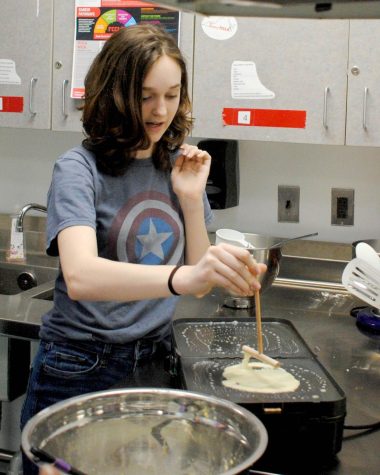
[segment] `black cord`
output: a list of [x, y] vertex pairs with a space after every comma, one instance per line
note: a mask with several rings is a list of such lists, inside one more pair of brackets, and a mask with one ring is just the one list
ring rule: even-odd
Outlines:
[[343, 441], [346, 441], [355, 439], [372, 433], [380, 429], [380, 422], [375, 422], [377, 423], [362, 425], [356, 425], [358, 426], [350, 425], [346, 425], [342, 427], [346, 430], [358, 431], [362, 431], [360, 432], [355, 432], [349, 435], [345, 435], [343, 438]]
[[359, 425], [355, 426], [353, 425], [345, 425], [342, 427], [346, 430], [373, 430], [380, 429], [380, 421], [372, 424], [363, 425]]

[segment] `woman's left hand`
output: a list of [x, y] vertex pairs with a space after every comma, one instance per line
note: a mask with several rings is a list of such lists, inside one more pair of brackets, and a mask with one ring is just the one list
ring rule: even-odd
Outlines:
[[181, 153], [177, 158], [172, 170], [171, 177], [173, 188], [175, 192], [180, 200], [185, 199], [194, 200], [202, 198], [203, 193], [205, 189], [210, 169], [211, 161], [211, 157], [207, 151], [201, 150], [196, 146], [184, 144], [180, 147]]

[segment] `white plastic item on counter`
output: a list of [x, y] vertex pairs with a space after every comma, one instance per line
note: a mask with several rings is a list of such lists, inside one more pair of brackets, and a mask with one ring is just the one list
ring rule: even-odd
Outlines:
[[377, 308], [380, 308], [380, 270], [375, 267], [362, 258], [355, 258], [348, 263], [345, 268], [342, 275], [342, 282], [345, 288], [351, 293], [368, 304]]
[[356, 245], [355, 250], [355, 252], [357, 257], [364, 260], [374, 267], [380, 271], [380, 258], [375, 249], [368, 244], [364, 242], [360, 242]]

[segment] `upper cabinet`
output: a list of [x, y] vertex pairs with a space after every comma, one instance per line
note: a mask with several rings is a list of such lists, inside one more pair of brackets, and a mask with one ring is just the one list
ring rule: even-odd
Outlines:
[[45, 129], [50, 128], [51, 84], [52, 40], [52, 29], [53, 7], [51, 0], [14, 0], [1, 2], [1, 9], [2, 27], [0, 33], [0, 126], [9, 127], [41, 128]]
[[346, 145], [355, 145], [380, 146], [380, 91], [379, 87], [380, 79], [380, 50], [378, 46], [380, 42], [380, 20], [351, 20], [350, 25], [350, 44], [348, 68], [347, 124]]
[[[63, 131], [82, 131], [81, 112], [77, 109], [81, 101], [70, 97], [72, 78], [75, 20], [75, 0], [7, 0], [2, 2], [1, 11], [3, 20], [0, 35], [0, 127], [42, 128]], [[181, 16], [179, 43], [187, 62], [190, 79], [192, 76], [193, 41], [194, 29], [194, 14], [184, 13]], [[87, 71], [80, 71], [84, 76]], [[192, 86], [190, 81], [190, 91]]]
[[196, 18], [194, 58], [193, 112], [195, 120], [194, 137], [205, 137], [329, 144], [344, 144], [346, 107], [348, 38], [349, 22], [344, 20], [329, 21], [317, 20], [245, 18], [237, 18], [229, 24], [224, 19], [221, 24], [200, 16]]
[[194, 33], [195, 15], [191, 13], [182, 12], [181, 15], [180, 31], [179, 40], [179, 46], [182, 54], [186, 62], [187, 69], [188, 75], [188, 84], [189, 92], [192, 100], [193, 76], [193, 66], [194, 44]]
[[81, 100], [71, 99], [70, 94], [72, 75], [73, 56], [75, 21], [75, 0], [55, 0], [54, 7], [54, 37], [52, 85], [52, 104], [51, 121], [53, 130], [68, 131], [82, 131], [81, 113], [78, 109]]
[[[380, 41], [380, 20], [306, 20], [300, 19], [205, 17], [182, 12], [179, 33], [179, 44], [187, 62], [195, 125], [192, 133], [194, 137], [226, 138], [246, 140], [279, 141], [305, 143], [380, 146], [380, 93], [377, 87], [380, 81], [380, 49], [375, 47]], [[80, 100], [70, 98], [73, 62], [75, 23], [75, 0], [7, 0], [2, 2], [2, 28], [0, 34], [0, 127], [43, 128], [64, 131], [82, 131]]]

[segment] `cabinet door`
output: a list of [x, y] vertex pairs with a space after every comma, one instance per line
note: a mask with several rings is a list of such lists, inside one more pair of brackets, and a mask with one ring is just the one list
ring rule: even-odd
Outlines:
[[[53, 62], [53, 91], [52, 114], [52, 128], [55, 130], [78, 131], [82, 131], [81, 114], [78, 110], [78, 106], [82, 101], [70, 98], [71, 79], [72, 75], [75, 19], [75, 0], [55, 0], [54, 9], [54, 39]], [[189, 72], [190, 80], [192, 76], [193, 37], [194, 31], [194, 15], [189, 13], [184, 13], [181, 15], [180, 36], [180, 46], [186, 60]], [[191, 82], [189, 87], [191, 91]]]
[[34, 128], [50, 128], [51, 82], [52, 30], [53, 7], [51, 0], [6, 0], [1, 2], [1, 15], [2, 23], [0, 33], [0, 126]]
[[227, 39], [212, 39], [213, 23], [206, 23], [208, 18], [196, 17], [194, 60], [193, 112], [195, 120], [194, 136], [203, 137], [332, 144], [343, 144], [345, 135], [346, 91], [346, 76], [348, 45], [348, 20], [316, 20], [249, 18], [236, 18], [237, 27], [235, 35]]
[[378, 46], [380, 39], [380, 20], [351, 20], [350, 25], [350, 41], [348, 69], [347, 127], [346, 140], [346, 145], [380, 146], [380, 92], [379, 88], [380, 76], [380, 50]]
[[194, 40], [194, 31], [195, 15], [191, 13], [186, 12], [182, 12], [180, 16], [180, 25], [179, 46], [183, 55], [185, 59], [187, 68], [188, 76], [188, 83], [189, 93], [191, 97], [192, 95], [193, 66]]
[[75, 0], [54, 0], [54, 38], [53, 61], [52, 113], [52, 129], [66, 131], [82, 131], [81, 113], [77, 108], [81, 101], [77, 99], [70, 99], [70, 93], [72, 74], [75, 20]]

